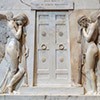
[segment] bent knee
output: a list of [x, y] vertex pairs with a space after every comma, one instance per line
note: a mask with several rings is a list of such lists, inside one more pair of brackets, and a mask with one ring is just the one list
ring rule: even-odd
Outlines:
[[92, 54], [97, 54], [98, 50], [98, 49], [95, 43], [91, 43], [89, 47], [89, 52]]
[[23, 74], [25, 73], [25, 69], [20, 69], [20, 73], [24, 73]]

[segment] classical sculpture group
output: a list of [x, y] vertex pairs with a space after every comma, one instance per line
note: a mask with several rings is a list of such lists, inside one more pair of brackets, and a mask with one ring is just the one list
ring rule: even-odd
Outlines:
[[[8, 64], [8, 66], [7, 64], [8, 69], [1, 86], [0, 87], [0, 93], [13, 93], [16, 89], [18, 85], [25, 75], [26, 79], [24, 83], [27, 85], [27, 71], [26, 60], [28, 56], [28, 51], [29, 51], [26, 44], [26, 37], [27, 33], [25, 29], [28, 23], [28, 19], [26, 15], [24, 14], [20, 14], [17, 16], [13, 16], [13, 13], [10, 12], [5, 15], [0, 14], [0, 54], [0, 63], [2, 62], [3, 58], [5, 58]], [[80, 27], [80, 40], [77, 42], [81, 43], [82, 57], [82, 66], [86, 67], [85, 68], [85, 80], [86, 84], [85, 86], [86, 94], [100, 94], [100, 15], [99, 13], [95, 19], [95, 20], [86, 16], [85, 15], [80, 18], [79, 17], [78, 23]], [[81, 80], [81, 77], [80, 78]]]

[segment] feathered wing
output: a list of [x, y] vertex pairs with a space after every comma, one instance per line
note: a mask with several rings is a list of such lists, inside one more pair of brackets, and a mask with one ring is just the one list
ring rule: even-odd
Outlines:
[[7, 30], [8, 30], [7, 25], [7, 20], [5, 15], [0, 14], [0, 64], [1, 62], [4, 57], [5, 53], [5, 46], [7, 42], [8, 35]]
[[96, 11], [91, 13], [90, 18], [92, 21], [96, 21], [98, 16], [99, 14], [100, 16], [100, 9]]

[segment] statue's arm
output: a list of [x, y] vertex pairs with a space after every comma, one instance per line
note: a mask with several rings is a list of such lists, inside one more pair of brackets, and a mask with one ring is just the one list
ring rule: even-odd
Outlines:
[[17, 30], [16, 30], [13, 28], [12, 30], [14, 34], [14, 36], [18, 39], [20, 39], [22, 32], [23, 28], [21, 24], [20, 27], [19, 25]]
[[77, 40], [78, 41], [76, 42], [81, 44], [82, 38], [82, 27], [80, 30], [80, 33]]
[[[88, 31], [90, 32], [88, 33], [85, 28], [83, 28], [83, 35], [88, 42], [89, 42], [93, 34], [93, 29]], [[90, 34], [89, 35], [89, 33], [90, 33]]]
[[90, 24], [90, 25], [87, 29], [87, 31], [84, 27], [83, 30], [83, 34], [87, 41], [89, 42], [93, 35], [97, 25], [97, 21], [94, 23]]

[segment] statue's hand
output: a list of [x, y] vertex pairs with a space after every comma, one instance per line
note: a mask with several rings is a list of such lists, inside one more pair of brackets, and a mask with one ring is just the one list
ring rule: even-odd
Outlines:
[[85, 34], [86, 30], [86, 28], [83, 28], [82, 31], [83, 34]]
[[25, 54], [26, 59], [29, 55], [29, 48], [26, 48], [25, 53]]
[[17, 26], [20, 28], [21, 28], [24, 26], [22, 25]]
[[23, 56], [27, 58], [29, 55], [29, 48], [27, 47], [25, 48], [23, 48]]

